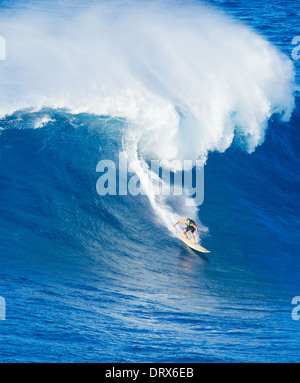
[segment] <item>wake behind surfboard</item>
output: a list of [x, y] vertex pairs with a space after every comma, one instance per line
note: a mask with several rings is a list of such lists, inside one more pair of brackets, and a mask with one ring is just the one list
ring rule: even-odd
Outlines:
[[207, 253], [211, 252], [198, 244], [194, 244], [194, 242], [189, 239], [188, 240], [185, 236], [177, 234], [178, 238], [184, 242], [185, 244], [191, 248], [196, 251]]

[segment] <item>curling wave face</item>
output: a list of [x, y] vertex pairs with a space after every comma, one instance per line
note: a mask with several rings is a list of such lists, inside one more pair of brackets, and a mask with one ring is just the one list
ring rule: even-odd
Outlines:
[[5, 31], [8, 49], [7, 60], [1, 67], [0, 112], [2, 116], [24, 108], [40, 109], [45, 107], [66, 109], [75, 115], [82, 112], [124, 118], [129, 122], [126, 134], [131, 137], [144, 157], [168, 160], [206, 158], [210, 151], [225, 151], [235, 139], [250, 153], [263, 142], [267, 123], [272, 114], [279, 113], [285, 120], [289, 119], [294, 106], [294, 73], [291, 61], [263, 38], [249, 28], [203, 5], [175, 5], [171, 8], [166, 4], [146, 4], [110, 3], [91, 5], [66, 17], [48, 12], [35, 13], [26, 12], [1, 15], [1, 24]]

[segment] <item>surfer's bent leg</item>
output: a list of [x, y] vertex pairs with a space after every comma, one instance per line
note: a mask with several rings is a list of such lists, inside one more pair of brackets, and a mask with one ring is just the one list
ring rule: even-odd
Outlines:
[[191, 234], [195, 244], [196, 244], [195, 236], [194, 235], [192, 231], [191, 230]]
[[186, 238], [188, 238], [186, 232], [188, 230], [184, 229], [186, 230], [182, 230], [184, 231], [182, 232]]

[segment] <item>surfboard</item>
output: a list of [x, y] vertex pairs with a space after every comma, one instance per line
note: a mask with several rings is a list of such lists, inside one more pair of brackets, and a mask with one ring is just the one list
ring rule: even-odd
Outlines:
[[211, 252], [198, 244], [194, 244], [194, 242], [189, 239], [185, 238], [185, 236], [181, 235], [178, 234], [178, 238], [184, 242], [185, 244], [191, 248], [196, 251], [207, 253]]

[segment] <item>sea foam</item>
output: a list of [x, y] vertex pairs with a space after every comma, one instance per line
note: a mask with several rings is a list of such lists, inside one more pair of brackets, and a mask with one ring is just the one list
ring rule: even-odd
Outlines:
[[68, 109], [71, 113], [90, 113], [128, 119], [128, 129], [138, 142], [138, 147], [145, 157], [169, 160], [206, 158], [210, 151], [225, 151], [237, 136], [246, 151], [251, 152], [263, 142], [268, 120], [273, 113], [279, 113], [283, 119], [289, 119], [294, 106], [294, 74], [292, 62], [265, 39], [249, 28], [211, 8], [201, 5], [144, 3], [104, 2], [101, 6], [93, 4], [81, 7], [68, 16], [49, 11], [24, 12], [5, 15], [1, 23], [7, 46], [7, 60], [0, 65], [0, 112], [2, 116], [24, 108], [39, 109], [45, 107]]

